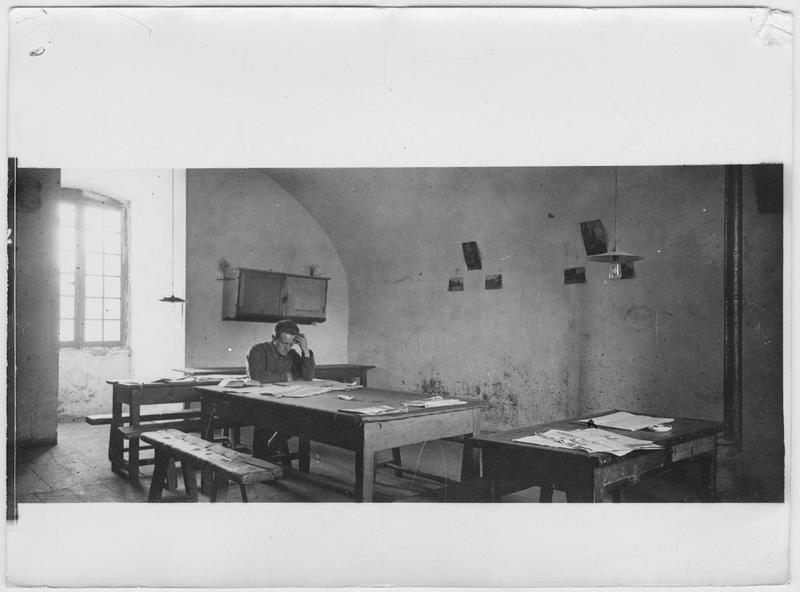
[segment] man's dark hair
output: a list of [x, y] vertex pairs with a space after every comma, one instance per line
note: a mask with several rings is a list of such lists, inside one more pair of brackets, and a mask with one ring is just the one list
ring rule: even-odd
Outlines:
[[283, 320], [278, 322], [275, 326], [274, 333], [276, 337], [280, 337], [280, 335], [286, 333], [295, 336], [299, 334], [300, 332], [299, 328], [296, 323], [290, 320]]

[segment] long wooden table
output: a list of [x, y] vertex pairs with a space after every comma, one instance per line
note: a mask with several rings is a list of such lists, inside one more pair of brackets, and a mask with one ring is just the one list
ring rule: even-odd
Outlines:
[[[245, 367], [222, 367], [218, 368], [191, 368], [181, 369], [188, 378], [169, 381], [149, 382], [137, 382], [133, 380], [113, 380], [107, 381], [112, 387], [112, 416], [110, 421], [108, 455], [113, 471], [134, 483], [138, 482], [140, 464], [152, 464], [153, 458], [144, 459], [140, 458], [140, 443], [138, 438], [130, 438], [127, 449], [121, 428], [139, 426], [142, 422], [142, 416], [148, 406], [182, 403], [186, 406], [200, 401], [200, 394], [195, 390], [195, 386], [211, 386], [219, 383], [220, 378], [208, 375], [237, 374], [245, 374]], [[336, 364], [332, 365], [316, 365], [315, 377], [350, 382], [358, 380], [359, 384], [366, 385], [368, 370], [375, 367], [366, 365]], [[180, 421], [173, 424], [165, 424], [164, 428], [175, 427], [180, 428]], [[127, 407], [127, 416], [123, 414]]]
[[[312, 440], [355, 451], [355, 488], [357, 499], [364, 501], [373, 501], [373, 476], [375, 468], [375, 454], [380, 451], [423, 442], [459, 436], [471, 437], [480, 431], [480, 411], [486, 404], [480, 401], [469, 401], [466, 405], [432, 408], [412, 408], [408, 411], [388, 415], [364, 416], [342, 411], [342, 409], [384, 405], [399, 407], [406, 401], [423, 398], [422, 394], [365, 388], [352, 390], [346, 393], [355, 397], [350, 402], [337, 398], [341, 391], [301, 398], [278, 398], [267, 395], [247, 394], [215, 386], [197, 387], [202, 399], [203, 419], [207, 422], [213, 419], [233, 420], [260, 426], [269, 431], [279, 431], [299, 436], [301, 444], [300, 469], [308, 473], [310, 466], [308, 442]], [[462, 478], [477, 476], [479, 470], [477, 453], [467, 439], [462, 466]]]
[[[585, 428], [587, 424], [578, 422], [577, 418], [477, 436], [474, 441], [482, 449], [484, 474], [488, 483], [490, 500], [496, 501], [503, 495], [533, 486], [541, 486], [540, 502], [551, 502], [554, 488], [566, 492], [568, 502], [602, 502], [606, 492], [612, 493], [614, 501], [623, 501], [623, 489], [626, 484], [634, 483], [674, 467], [680, 463], [695, 463], [701, 466], [697, 492], [702, 499], [716, 500], [716, 476], [717, 436], [725, 428], [720, 422], [683, 418], [675, 418], [670, 432], [632, 431], [603, 428], [630, 437], [651, 441], [661, 445], [662, 449], [634, 451], [621, 457], [605, 453], [589, 453], [579, 450], [556, 448], [517, 442], [512, 440], [553, 429], [570, 430]], [[595, 417], [606, 415], [609, 411], [591, 415]]]

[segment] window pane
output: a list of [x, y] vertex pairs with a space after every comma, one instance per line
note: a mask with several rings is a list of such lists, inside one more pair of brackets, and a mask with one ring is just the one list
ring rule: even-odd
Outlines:
[[120, 277], [112, 277], [106, 276], [104, 279], [104, 296], [109, 297], [119, 298], [121, 296], [120, 281]]
[[102, 230], [103, 226], [103, 209], [99, 207], [90, 207], [85, 207], [84, 214], [84, 228], [91, 229]]
[[87, 253], [85, 257], [85, 273], [93, 275], [103, 275], [103, 255], [99, 254]]
[[76, 247], [76, 233], [75, 228], [69, 227], [63, 227], [59, 229], [59, 248], [62, 250], [74, 250]]
[[85, 319], [103, 319], [103, 300], [100, 298], [85, 298]]
[[117, 209], [106, 208], [104, 211], [104, 226], [105, 230], [115, 232], [121, 232], [121, 222], [122, 220], [121, 211]]
[[84, 234], [84, 247], [86, 252], [99, 253], [103, 252], [103, 233], [98, 230], [91, 230], [87, 229]]
[[75, 251], [63, 250], [59, 252], [59, 269], [64, 272], [74, 273], [75, 267]]
[[104, 272], [105, 275], [116, 276], [121, 276], [121, 257], [118, 255], [105, 255], [104, 259], [105, 263]]
[[74, 319], [75, 315], [75, 298], [70, 296], [66, 297], [60, 297], [60, 310], [59, 315], [61, 319]]
[[63, 296], [75, 296], [75, 278], [74, 274], [70, 273], [61, 273], [60, 290], [60, 294]]
[[69, 342], [74, 341], [74, 322], [73, 318], [68, 320], [61, 320], [59, 326], [59, 340], [63, 342]]
[[121, 303], [120, 299], [112, 298], [105, 298], [104, 301], [104, 319], [121, 319]]
[[88, 342], [98, 342], [102, 341], [102, 321], [98, 320], [88, 320], [84, 322], [84, 340]]
[[76, 206], [72, 203], [61, 202], [59, 205], [59, 222], [61, 226], [75, 226], [76, 212]]
[[113, 320], [111, 321], [104, 321], [104, 341], [120, 341], [120, 321]]
[[85, 278], [85, 295], [88, 297], [103, 297], [103, 276], [91, 276], [87, 275]]
[[104, 232], [103, 237], [103, 249], [106, 253], [121, 254], [121, 234], [117, 233], [108, 232]]

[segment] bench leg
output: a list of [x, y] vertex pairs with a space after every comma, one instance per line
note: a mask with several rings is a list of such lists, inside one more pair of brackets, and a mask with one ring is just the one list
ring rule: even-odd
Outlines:
[[213, 503], [226, 501], [228, 486], [228, 479], [224, 475], [214, 474], [212, 488], [210, 496], [210, 501]]
[[155, 464], [149, 492], [148, 497], [148, 502], [161, 502], [163, 490], [167, 472], [167, 468], [171, 458], [167, 451], [155, 449]]
[[197, 502], [198, 498], [198, 490], [195, 471], [193, 466], [189, 462], [184, 459], [181, 459], [181, 467], [184, 483], [185, 490], [187, 495], [192, 502]]
[[167, 470], [165, 484], [166, 482], [166, 488], [170, 490], [174, 490], [178, 488], [177, 477], [177, 473], [175, 465], [175, 458], [170, 458], [167, 466]]
[[242, 502], [246, 503], [250, 501], [255, 501], [256, 498], [255, 493], [255, 483], [244, 484], [243, 482], [239, 484], [242, 500]]

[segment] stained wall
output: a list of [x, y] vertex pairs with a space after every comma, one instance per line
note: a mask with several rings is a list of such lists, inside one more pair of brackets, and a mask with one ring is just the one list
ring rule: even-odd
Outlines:
[[[484, 415], [486, 427], [507, 428], [612, 408], [720, 420], [723, 416], [723, 166], [678, 166], [674, 167], [620, 167], [617, 172], [617, 247], [642, 256], [632, 279], [608, 281], [608, 265], [587, 262], [578, 222], [600, 218], [613, 236], [614, 168], [566, 168], [271, 170], [267, 172], [312, 213], [331, 238], [346, 268], [350, 293], [349, 360], [377, 365], [370, 378], [375, 386], [483, 398], [490, 406]], [[782, 455], [781, 326], [781, 215], [757, 213], [751, 170], [745, 166], [745, 325], [744, 356], [745, 444], [752, 450], [770, 450], [774, 476], [780, 471]], [[467, 271], [460, 243], [476, 240], [482, 255], [482, 270]], [[564, 285], [564, 267], [586, 267], [586, 284]], [[487, 274], [502, 274], [502, 290], [484, 289]], [[447, 292], [451, 277], [463, 277], [463, 292]]]

